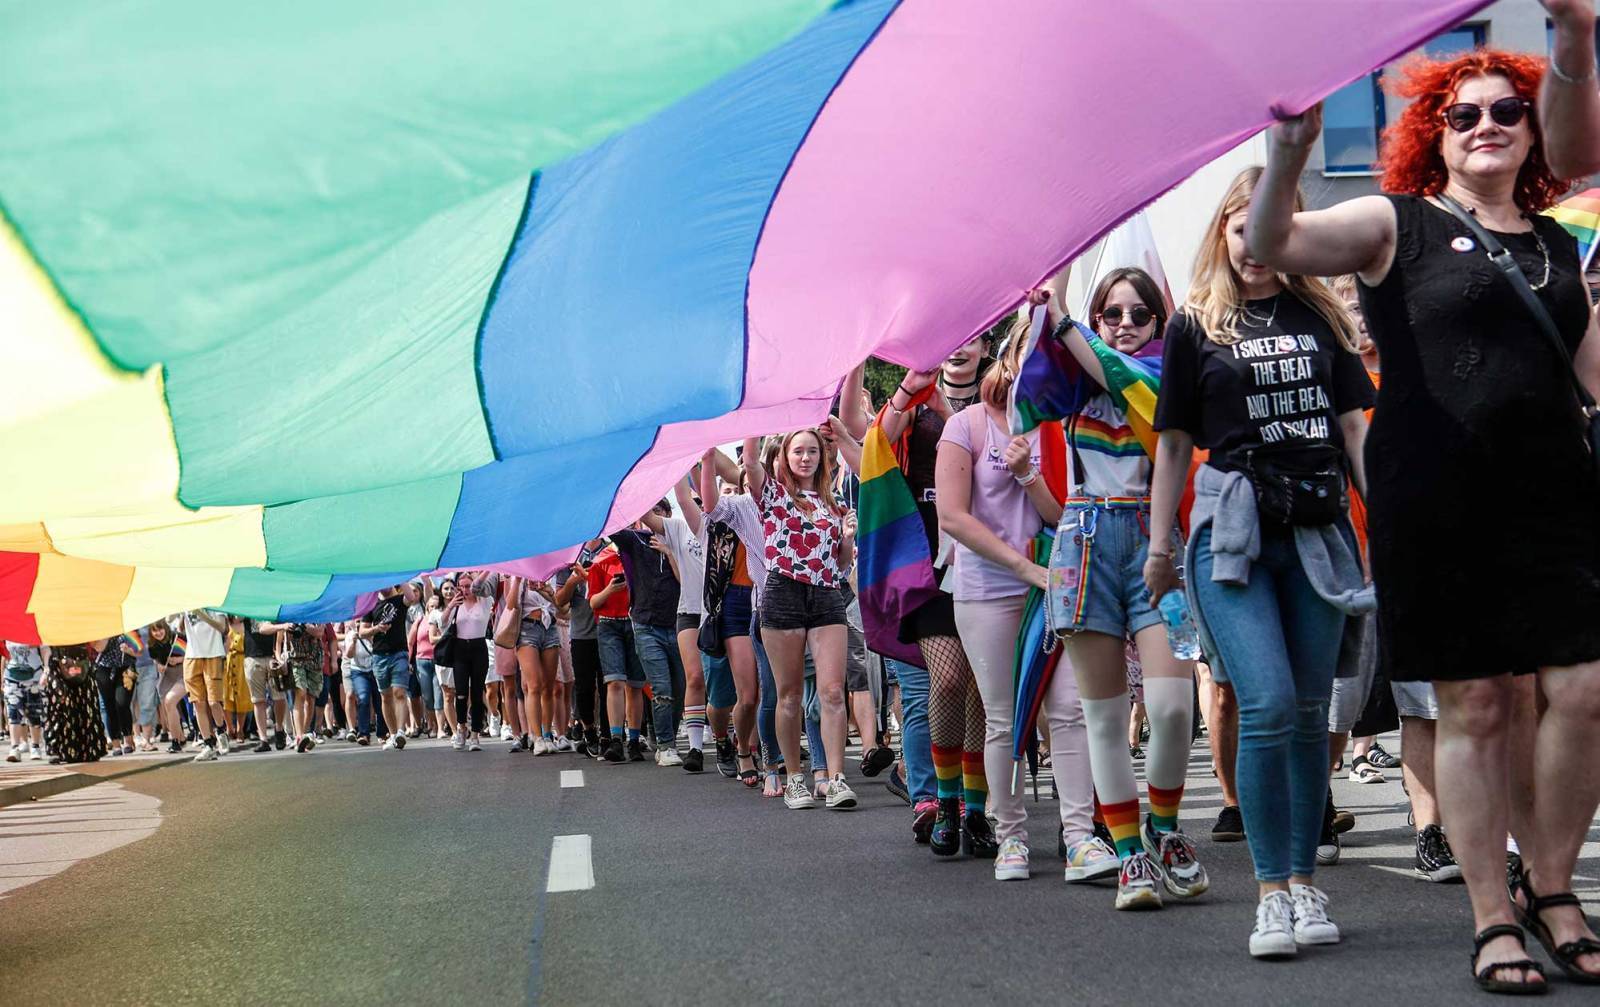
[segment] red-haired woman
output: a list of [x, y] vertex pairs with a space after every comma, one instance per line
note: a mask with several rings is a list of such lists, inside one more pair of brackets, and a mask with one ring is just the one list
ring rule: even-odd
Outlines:
[[762, 635], [777, 685], [776, 731], [788, 774], [783, 800], [789, 809], [815, 807], [816, 799], [799, 768], [804, 662], [808, 646], [813, 659], [822, 707], [822, 727], [827, 763], [832, 774], [825, 801], [829, 808], [852, 808], [857, 801], [841, 770], [845, 763], [846, 731], [844, 688], [847, 635], [846, 606], [840, 587], [853, 558], [855, 529], [853, 514], [832, 497], [832, 459], [818, 430], [809, 427], [784, 436], [770, 473], [760, 459], [759, 440], [746, 439], [744, 453], [751, 492], [761, 511], [768, 571], [760, 612]]
[[[1478, 50], [1441, 63], [1421, 58], [1404, 67], [1396, 92], [1412, 102], [1384, 136], [1384, 196], [1365, 197], [1316, 212], [1292, 212], [1293, 188], [1321, 123], [1318, 109], [1280, 125], [1248, 220], [1251, 253], [1279, 269], [1319, 275], [1357, 273], [1364, 318], [1384, 360], [1384, 379], [1367, 443], [1371, 564], [1378, 591], [1381, 648], [1395, 681], [1432, 680], [1440, 702], [1435, 779], [1444, 822], [1467, 882], [1479, 933], [1472, 973], [1482, 987], [1499, 992], [1543, 992], [1544, 974], [1525, 956], [1518, 916], [1572, 980], [1600, 983], [1600, 951], [1570, 890], [1573, 865], [1600, 797], [1600, 474], [1590, 453], [1571, 373], [1600, 393], [1600, 348], [1573, 239], [1542, 214], [1567, 187], [1547, 168], [1534, 109], [1546, 61], [1496, 50]], [[1511, 804], [1506, 766], [1514, 763], [1514, 710], [1528, 680], [1532, 675], [1549, 704], [1532, 738], [1532, 806], [1525, 821]], [[1507, 901], [1504, 848], [1508, 825], [1516, 835], [1528, 870]], [[1517, 273], [1502, 273], [1488, 255], [1495, 244], [1509, 250]], [[1548, 314], [1562, 344], [1558, 347], [1537, 315]], [[1532, 310], [1518, 287], [1531, 289], [1540, 311]]]

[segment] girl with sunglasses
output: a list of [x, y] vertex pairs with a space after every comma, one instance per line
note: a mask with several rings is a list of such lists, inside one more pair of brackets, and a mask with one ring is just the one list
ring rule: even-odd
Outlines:
[[1344, 504], [1348, 468], [1362, 485], [1361, 450], [1373, 388], [1356, 353], [1356, 324], [1326, 284], [1308, 276], [1278, 272], [1249, 256], [1244, 239], [1249, 201], [1262, 169], [1252, 167], [1235, 178], [1217, 209], [1198, 255], [1189, 297], [1165, 334], [1162, 374], [1154, 426], [1160, 433], [1152, 480], [1151, 533], [1144, 575], [1152, 597], [1160, 599], [1181, 585], [1172, 547], [1176, 514], [1195, 446], [1209, 449], [1209, 461], [1198, 469], [1185, 566], [1189, 606], [1205, 641], [1213, 674], [1232, 683], [1240, 712], [1236, 782], [1260, 894], [1249, 951], [1257, 957], [1288, 957], [1302, 944], [1335, 944], [1340, 936], [1313, 881], [1328, 789], [1327, 710], [1348, 616], [1371, 607]]
[[[1092, 342], [1067, 315], [1064, 302], [1065, 275], [1052, 282], [1053, 291], [1033, 291], [1029, 301], [1047, 304], [1055, 337], [1072, 353], [1077, 410], [1066, 422], [1075, 489], [1062, 515], [1056, 549], [1076, 579], [1076, 602], [1066, 645], [1082, 699], [1096, 793], [1115, 848], [1114, 854], [1098, 839], [1089, 836], [1067, 850], [1069, 880], [1088, 880], [1114, 872], [1118, 875], [1115, 909], [1162, 908], [1162, 886], [1173, 896], [1192, 899], [1210, 886], [1192, 841], [1179, 830], [1177, 821], [1192, 740], [1194, 661], [1175, 658], [1141, 574], [1149, 553], [1151, 463], [1129, 422], [1120, 383], [1110, 379], [1119, 358], [1141, 356], [1160, 339], [1168, 316], [1158, 284], [1142, 268], [1126, 267], [1111, 270], [1094, 289], [1087, 311], [1095, 326]], [[1137, 787], [1128, 740], [1130, 702], [1126, 644], [1132, 638], [1142, 667], [1145, 710], [1151, 731], [1145, 767], [1151, 812], [1141, 822]], [[1174, 539], [1155, 539], [1170, 556]]]
[[[1600, 393], [1600, 338], [1591, 315], [1574, 239], [1542, 213], [1568, 188], [1545, 163], [1540, 124], [1531, 114], [1547, 66], [1540, 58], [1479, 49], [1444, 63], [1421, 59], [1407, 66], [1396, 91], [1412, 102], [1385, 134], [1384, 197], [1363, 197], [1317, 213], [1295, 212], [1292, 187], [1320, 125], [1320, 109], [1283, 124], [1274, 133], [1271, 164], [1251, 212], [1251, 248], [1278, 268], [1357, 275], [1365, 320], [1385, 364], [1370, 440], [1369, 551], [1378, 592], [1380, 647], [1394, 682], [1432, 680], [1439, 703], [1434, 778], [1444, 824], [1468, 887], [1477, 928], [1472, 969], [1479, 986], [1495, 992], [1545, 992], [1544, 974], [1525, 954], [1519, 920], [1573, 981], [1600, 984], [1600, 946], [1570, 891], [1574, 862], [1600, 797], [1600, 480], [1573, 384], [1573, 368], [1590, 393]], [[1505, 842], [1508, 826], [1516, 835], [1527, 870], [1507, 900]], [[1536, 724], [1517, 721], [1536, 687], [1549, 705]], [[1517, 273], [1502, 272], [1487, 254], [1489, 243], [1504, 246]], [[1513, 502], [1484, 487], [1522, 487]], [[1512, 799], [1532, 786], [1531, 810]]]

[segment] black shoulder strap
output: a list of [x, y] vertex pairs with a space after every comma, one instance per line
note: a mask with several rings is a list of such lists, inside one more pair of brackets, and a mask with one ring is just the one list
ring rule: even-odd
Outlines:
[[1579, 401], [1586, 415], [1592, 415], [1596, 402], [1577, 376], [1571, 355], [1567, 349], [1552, 318], [1531, 287], [1521, 269], [1501, 243], [1452, 197], [1441, 193], [1438, 198], [1445, 208], [1466, 226], [1486, 251], [1490, 260], [1508, 280], [1533, 317], [1539, 329], [1555, 347], [1559, 356], [1569, 364], [1568, 372]]

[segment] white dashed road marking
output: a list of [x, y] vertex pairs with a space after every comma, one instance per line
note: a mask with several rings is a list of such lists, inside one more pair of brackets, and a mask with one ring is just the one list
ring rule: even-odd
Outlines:
[[563, 788], [581, 788], [585, 786], [583, 772], [580, 770], [562, 770], [560, 776], [560, 786]]
[[595, 885], [591, 854], [591, 836], [585, 835], [554, 836], [551, 854], [547, 892], [575, 891], [592, 889]]

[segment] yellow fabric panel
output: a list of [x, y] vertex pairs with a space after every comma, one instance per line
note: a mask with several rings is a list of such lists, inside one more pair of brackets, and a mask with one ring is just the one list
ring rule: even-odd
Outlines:
[[[30, 522], [85, 515], [159, 513], [175, 506], [179, 470], [176, 449], [161, 389], [160, 371], [154, 368], [145, 375], [105, 385], [97, 394], [74, 403], [66, 411], [31, 418], [8, 427], [0, 416], [6, 436], [0, 439], [0, 471], [27, 476], [9, 480], [0, 496], [0, 523]], [[56, 383], [61, 379], [44, 375], [23, 375], [24, 383]]]
[[265, 567], [267, 551], [263, 535], [262, 508], [258, 505], [190, 510], [174, 501], [151, 512], [134, 515], [52, 519], [45, 524], [55, 550], [65, 555], [127, 565], [175, 568], [200, 568]]
[[23, 553], [44, 553], [55, 551], [43, 524], [36, 523], [25, 523], [21, 524], [0, 525], [0, 551]]
[[50, 643], [81, 643], [118, 634], [126, 628], [123, 622], [123, 604], [129, 593], [135, 573], [133, 568], [46, 553], [40, 556], [38, 574], [27, 610], [35, 616], [41, 638]]
[[172, 614], [194, 608], [220, 606], [227, 596], [232, 577], [232, 569], [164, 569], [141, 567], [135, 571], [129, 593], [122, 607], [122, 625], [124, 629], [139, 627]]

